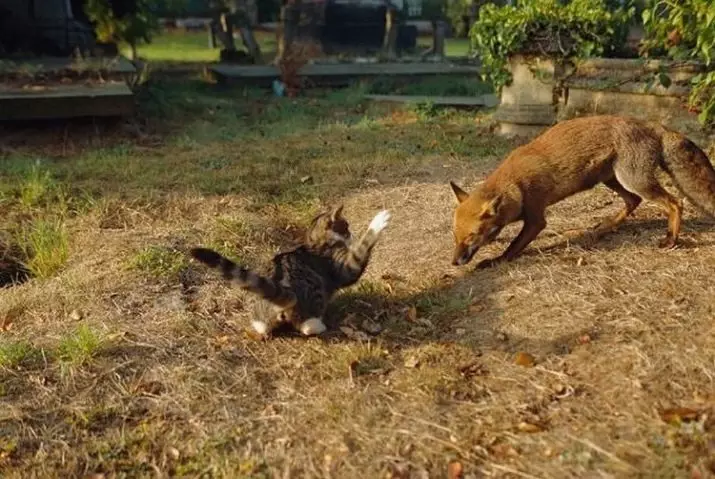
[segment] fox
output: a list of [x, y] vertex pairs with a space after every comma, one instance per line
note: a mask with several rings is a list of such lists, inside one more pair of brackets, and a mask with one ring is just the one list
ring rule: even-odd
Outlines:
[[703, 150], [685, 136], [660, 124], [623, 116], [600, 115], [578, 118], [559, 122], [528, 143], [513, 150], [476, 189], [469, 194], [453, 181], [449, 182], [457, 203], [453, 219], [454, 246], [452, 264], [457, 267], [469, 263], [480, 248], [494, 241], [505, 226], [518, 221], [523, 221], [522, 229], [500, 256], [483, 260], [476, 265], [478, 270], [514, 260], [546, 227], [545, 211], [548, 207], [571, 196], [602, 184], [619, 195], [625, 204], [616, 214], [581, 232], [590, 233], [595, 240], [616, 229], [645, 200], [661, 205], [668, 218], [667, 234], [659, 243], [660, 248], [675, 248], [679, 238], [683, 208], [682, 201], [666, 191], [656, 177], [661, 170], [671, 177], [677, 189], [697, 207], [709, 216], [715, 217], [715, 169]]

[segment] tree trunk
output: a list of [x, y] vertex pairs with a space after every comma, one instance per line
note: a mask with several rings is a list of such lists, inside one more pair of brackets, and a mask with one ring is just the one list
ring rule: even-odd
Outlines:
[[444, 57], [444, 42], [446, 34], [446, 23], [443, 19], [432, 20], [433, 32], [433, 43], [431, 53], [432, 56], [440, 59]]
[[282, 32], [279, 41], [276, 61], [283, 59], [287, 54], [291, 45], [297, 36], [301, 10], [300, 11], [301, 0], [293, 0], [281, 6], [280, 17], [280, 21]]
[[209, 23], [208, 30], [208, 45], [210, 49], [215, 49], [217, 46], [217, 42], [215, 24], [213, 21]]
[[222, 41], [226, 50], [232, 51], [236, 50], [235, 44], [233, 36], [233, 15], [227, 14], [225, 13], [221, 15], [221, 24], [223, 36]]
[[383, 43], [385, 55], [391, 60], [397, 58], [397, 36], [399, 28], [399, 19], [397, 10], [390, 5], [386, 10], [386, 22], [384, 43]]
[[252, 30], [251, 21], [248, 12], [242, 11], [234, 14], [234, 19], [243, 43], [246, 48], [248, 53], [252, 58], [255, 63], [261, 60], [261, 52]]
[[239, 27], [239, 32], [242, 39], [243, 44], [245, 45], [249, 55], [257, 62], [261, 60], [261, 53], [259, 45], [254, 36], [253, 31], [250, 27], [244, 27]]

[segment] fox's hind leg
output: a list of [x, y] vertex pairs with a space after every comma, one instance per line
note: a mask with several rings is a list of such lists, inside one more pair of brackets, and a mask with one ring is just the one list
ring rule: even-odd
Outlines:
[[682, 202], [674, 197], [663, 188], [659, 183], [654, 173], [645, 173], [638, 171], [633, 173], [616, 170], [616, 176], [619, 183], [629, 192], [660, 205], [667, 211], [668, 217], [668, 229], [666, 237], [658, 244], [662, 248], [671, 248], [675, 247], [679, 236], [683, 209]]
[[597, 238], [607, 233], [612, 231], [622, 223], [642, 202], [642, 198], [636, 194], [630, 192], [620, 184], [616, 178], [613, 178], [604, 182], [604, 185], [619, 195], [625, 201], [625, 207], [612, 217], [605, 219], [591, 229], [591, 231]]

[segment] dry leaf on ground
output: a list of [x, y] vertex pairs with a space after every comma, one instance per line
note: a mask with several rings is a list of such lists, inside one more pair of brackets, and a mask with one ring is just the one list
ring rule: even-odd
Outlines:
[[528, 353], [524, 352], [518, 352], [516, 355], [514, 360], [515, 364], [526, 367], [533, 367], [535, 364], [535, 360], [534, 356]]

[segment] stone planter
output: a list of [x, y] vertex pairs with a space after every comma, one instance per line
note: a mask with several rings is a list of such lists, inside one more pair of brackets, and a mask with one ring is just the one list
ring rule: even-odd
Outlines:
[[499, 123], [499, 133], [505, 135], [533, 136], [557, 121], [557, 104], [559, 97], [559, 81], [564, 77], [565, 69], [560, 63], [547, 56], [540, 56], [520, 54], [510, 57], [509, 66], [513, 79], [511, 84], [502, 88], [500, 105], [496, 112], [494, 117]]
[[[559, 106], [558, 120], [590, 115], [607, 114], [631, 116], [647, 120], [662, 122], [687, 131], [699, 129], [696, 116], [688, 111], [686, 106], [690, 79], [703, 70], [703, 66], [696, 63], [678, 63], [670, 61], [633, 59], [615, 59], [595, 58], [579, 62], [573, 74], [563, 82], [564, 90], [563, 99]], [[673, 82], [667, 89], [661, 85], [654, 77], [664, 71]]]

